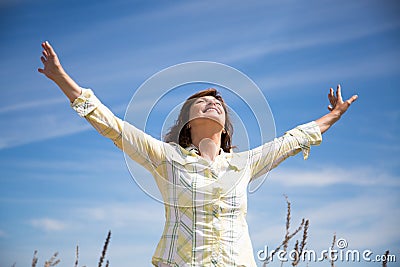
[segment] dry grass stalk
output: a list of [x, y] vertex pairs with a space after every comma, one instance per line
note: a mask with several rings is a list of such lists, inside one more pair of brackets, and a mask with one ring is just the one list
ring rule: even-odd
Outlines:
[[292, 266], [298, 265], [297, 264], [299, 261], [299, 242], [297, 239], [294, 247], [294, 250], [296, 253], [294, 261], [292, 262]]
[[[336, 233], [334, 233], [333, 239], [331, 247], [331, 251], [335, 250], [334, 249], [334, 247], [336, 243]], [[335, 267], [333, 258], [334, 254], [332, 252], [330, 259], [331, 267]]]
[[331, 267], [335, 267], [334, 262], [334, 253], [333, 253], [336, 242], [336, 233], [334, 233], [331, 247], [331, 252], [332, 250], [330, 257], [328, 258], [328, 255], [326, 254], [324, 254], [324, 259], [330, 259], [329, 260], [331, 265]]
[[44, 267], [48, 267], [55, 266], [60, 262], [60, 259], [57, 259], [58, 253], [59, 252], [55, 252], [51, 258], [47, 261], [45, 263]]
[[300, 244], [300, 255], [301, 255], [305, 247], [307, 242], [306, 242], [307, 240], [309, 224], [309, 220], [307, 219], [304, 226], [303, 235], [302, 240]]
[[292, 266], [297, 266], [300, 261], [301, 257], [301, 256], [306, 245], [306, 243], [308, 232], [309, 224], [309, 220], [306, 220], [304, 226], [302, 240], [299, 245], [299, 243], [297, 239], [296, 242], [294, 250], [296, 251], [296, 253], [295, 258], [292, 263]]
[[111, 236], [111, 231], [109, 231], [105, 242], [101, 256], [99, 262], [98, 267], [102, 267], [102, 264], [104, 260], [106, 253], [107, 249]]
[[[109, 242], [110, 242], [111, 235], [111, 231], [109, 231], [105, 242], [101, 256], [99, 261], [99, 265], [97, 266], [101, 267], [105, 257]], [[58, 252], [55, 252], [51, 258], [47, 261], [45, 262], [44, 267], [51, 267], [55, 266], [60, 263], [61, 259], [57, 259], [58, 255]], [[36, 267], [38, 262], [38, 259], [37, 254], [38, 254], [37, 250], [35, 250], [33, 256], [32, 263], [32, 267]], [[74, 267], [78, 267], [79, 261], [79, 247], [77, 244], [76, 249], [76, 258]], [[105, 267], [109, 267], [109, 260], [107, 260], [106, 263]], [[16, 263], [15, 262], [12, 266], [12, 267], [16, 267]], [[87, 266], [83, 266], [81, 267], [85, 267]]]
[[[59, 262], [60, 264], [60, 259], [57, 259], [58, 253], [59, 252], [55, 252], [51, 258], [47, 261], [45, 262], [44, 267], [49, 267], [56, 266]], [[35, 250], [34, 253], [32, 261], [32, 267], [36, 267], [38, 260], [37, 254], [37, 250]], [[15, 262], [13, 266], [14, 267], [15, 267]]]
[[[287, 213], [286, 222], [286, 226], [285, 241], [288, 238], [289, 234], [290, 223], [291, 215], [291, 204], [289, 200], [288, 199], [287, 195], [284, 195], [287, 205]], [[288, 246], [288, 243], [286, 242], [283, 247], [284, 251], [286, 251]]]
[[387, 267], [387, 261], [389, 254], [389, 250], [387, 250], [384, 255], [385, 255], [384, 262], [383, 260], [382, 265], [383, 267]]
[[[284, 240], [288, 240], [289, 236], [290, 223], [291, 215], [291, 204], [289, 200], [288, 199], [287, 195], [284, 194], [285, 199], [287, 204], [287, 208], [286, 225], [286, 229], [285, 236]], [[286, 251], [287, 251], [288, 243], [289, 242], [284, 242], [283, 246], [283, 250]], [[283, 262], [281, 262], [281, 267], [283, 266]]]
[[[263, 264], [263, 267], [265, 267], [268, 263], [273, 257], [281, 248], [283, 246], [285, 250], [286, 251], [288, 244], [288, 243], [299, 231], [303, 229], [303, 227], [305, 224], [305, 219], [303, 218], [300, 225], [299, 226], [291, 235], [289, 231], [291, 215], [291, 204], [286, 195], [284, 195], [286, 199], [287, 205], [286, 227], [286, 231], [284, 239], [280, 245], [272, 252], [270, 256], [267, 257]], [[281, 267], [283, 263], [282, 261], [281, 265]]]
[[32, 261], [32, 267], [36, 267], [38, 261], [37, 254], [37, 250], [35, 250], [34, 253]]
[[77, 244], [76, 249], [76, 258], [74, 267], [78, 267], [79, 257], [79, 247]]
[[305, 223], [305, 219], [303, 218], [301, 223], [297, 229], [295, 231], [282, 241], [282, 242], [274, 251], [271, 255], [267, 257], [267, 258], [264, 262], [263, 266], [266, 266], [267, 264], [270, 260], [275, 255], [284, 244], [289, 242], [303, 227]]

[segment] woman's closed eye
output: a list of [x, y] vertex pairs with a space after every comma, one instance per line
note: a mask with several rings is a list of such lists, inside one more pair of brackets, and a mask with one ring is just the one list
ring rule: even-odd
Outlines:
[[212, 101], [213, 102], [217, 105], [220, 106], [222, 106], [222, 103], [218, 100], [214, 100], [206, 101], [206, 99], [201, 99], [201, 98], [197, 100], [196, 99], [195, 104], [203, 103], [207, 102], [207, 103]]

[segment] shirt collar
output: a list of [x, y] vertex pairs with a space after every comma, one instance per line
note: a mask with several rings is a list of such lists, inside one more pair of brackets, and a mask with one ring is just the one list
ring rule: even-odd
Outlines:
[[[231, 169], [238, 171], [242, 170], [244, 167], [243, 163], [243, 159], [239, 158], [236, 155], [236, 159], [234, 156], [235, 153], [226, 153], [221, 147], [220, 149], [220, 153], [215, 162], [214, 160], [213, 163], [214, 164], [218, 161], [222, 161], [229, 165]], [[189, 146], [185, 148], [179, 146], [182, 153], [186, 156], [183, 164], [193, 163], [194, 161], [193, 160], [198, 161], [202, 161], [203, 159], [198, 155], [200, 154], [198, 148], [192, 144], [192, 145]], [[204, 161], [206, 161], [205, 158]]]
[[[189, 154], [193, 154], [200, 155], [199, 149], [195, 146], [192, 143], [191, 145], [185, 148], [189, 153]], [[224, 156], [225, 156], [225, 153], [221, 147], [220, 150], [219, 155]]]

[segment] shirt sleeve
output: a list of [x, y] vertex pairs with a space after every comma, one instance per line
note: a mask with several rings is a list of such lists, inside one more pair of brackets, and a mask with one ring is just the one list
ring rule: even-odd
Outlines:
[[90, 89], [82, 89], [81, 95], [71, 103], [71, 107], [77, 112], [79, 116], [83, 117], [102, 135], [112, 140], [116, 146], [122, 150], [131, 158], [152, 172], [162, 162], [165, 157], [165, 151], [164, 147], [165, 143], [148, 135], [127, 122], [122, 120], [114, 115], [107, 107], [103, 105]]
[[252, 179], [256, 178], [274, 168], [278, 166], [279, 164], [290, 156], [293, 156], [302, 151], [304, 161], [309, 157], [310, 149], [311, 145], [319, 145], [322, 141], [322, 135], [319, 127], [315, 121], [306, 123], [286, 132], [283, 136], [276, 138], [272, 141], [249, 151], [251, 175]]

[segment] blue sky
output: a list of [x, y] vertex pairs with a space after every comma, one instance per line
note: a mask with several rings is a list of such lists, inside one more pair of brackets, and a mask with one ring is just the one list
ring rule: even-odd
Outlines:
[[[328, 88], [341, 83], [345, 98], [357, 93], [359, 98], [341, 120], [324, 135], [321, 146], [312, 148], [310, 158], [305, 162], [299, 155], [286, 161], [270, 174], [260, 189], [249, 195], [248, 222], [255, 252], [267, 246], [275, 247], [284, 236], [286, 204], [283, 194], [287, 194], [292, 203], [292, 228], [304, 217], [310, 219], [308, 248], [318, 250], [329, 248], [333, 233], [347, 240], [350, 249], [369, 249], [378, 255], [388, 249], [400, 259], [399, 204], [400, 174], [398, 153], [400, 149], [399, 130], [398, 85], [400, 81], [400, 31], [399, 4], [395, 1], [309, 1], [301, 4], [297, 1], [220, 1], [216, 3], [208, 1], [15, 1], [1, 1], [0, 82], [0, 117], [2, 128], [0, 135], [0, 266], [25, 266], [30, 264], [34, 250], [38, 250], [40, 266], [56, 251], [60, 252], [61, 266], [72, 266], [75, 259], [75, 245], [80, 244], [80, 265], [94, 266], [97, 262], [107, 231], [111, 229], [113, 234], [108, 256], [111, 266], [150, 266], [150, 259], [163, 229], [163, 207], [140, 190], [132, 180], [122, 153], [109, 141], [103, 138], [72, 111], [66, 98], [56, 86], [35, 71], [40, 65], [41, 42], [48, 39], [56, 49], [65, 68], [80, 85], [92, 88], [103, 102], [122, 118], [133, 94], [144, 81], [160, 70], [179, 63], [198, 60], [221, 62], [242, 71], [258, 85], [267, 99], [273, 114], [278, 135], [295, 126], [317, 118], [326, 113]], [[136, 175], [146, 177], [146, 172], [139, 168]], [[378, 266], [374, 263], [362, 262], [360, 266]], [[325, 263], [310, 263], [310, 266], [329, 266]], [[337, 263], [341, 266], [350, 266], [354, 263]]]

